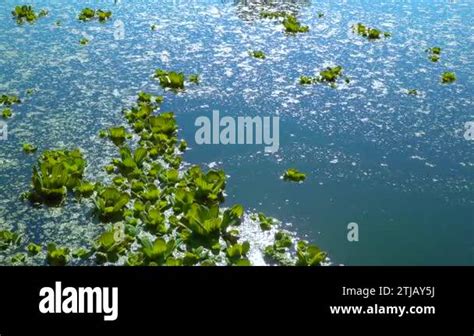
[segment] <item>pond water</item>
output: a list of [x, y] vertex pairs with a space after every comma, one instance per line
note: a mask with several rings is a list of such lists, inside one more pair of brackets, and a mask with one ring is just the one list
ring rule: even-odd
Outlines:
[[[78, 204], [72, 201], [60, 208], [33, 207], [27, 202], [19, 202], [19, 195], [29, 189], [32, 167], [38, 155], [23, 154], [21, 144], [27, 142], [38, 145], [38, 153], [46, 149], [79, 146], [85, 153], [88, 163], [87, 175], [102, 178], [101, 167], [117, 154], [115, 146], [97, 136], [99, 130], [123, 123], [122, 109], [130, 106], [139, 90], [166, 96], [162, 110], [176, 112], [181, 137], [187, 140], [191, 148], [185, 155], [185, 161], [224, 169], [228, 175], [227, 204], [241, 203], [247, 210], [263, 212], [282, 221], [284, 227], [326, 250], [334, 263], [353, 265], [391, 265], [474, 264], [474, 196], [472, 191], [474, 168], [473, 141], [465, 138], [465, 122], [474, 121], [472, 105], [474, 64], [472, 20], [474, 9], [471, 1], [277, 1], [272, 4], [235, 1], [29, 1], [36, 9], [47, 8], [50, 14], [33, 24], [16, 25], [10, 10], [24, 1], [1, 1], [0, 9], [0, 94], [18, 94], [24, 102], [13, 107], [13, 117], [7, 120], [8, 139], [0, 142], [0, 228], [21, 228], [33, 241], [53, 240], [74, 246], [93, 239], [101, 230], [91, 217], [91, 204]], [[280, 116], [280, 149], [274, 154], [265, 153], [262, 145], [196, 145], [194, 138], [196, 117], [211, 116], [214, 109], [224, 116]], [[201, 82], [178, 94], [163, 90], [152, 76], [157, 68], [200, 74]], [[323, 67], [341, 64], [351, 83], [332, 88], [325, 85], [299, 85], [299, 76], [316, 74]], [[310, 31], [292, 36], [285, 34], [279, 21], [262, 19], [259, 14], [262, 10], [291, 10]], [[77, 15], [83, 7], [101, 8], [113, 11], [112, 19], [105, 24], [77, 21]], [[358, 22], [393, 33], [391, 37], [371, 42], [351, 32], [351, 26]], [[281, 181], [279, 176], [291, 166], [307, 174], [306, 182], [300, 184]], [[347, 225], [353, 222], [359, 225], [359, 242], [348, 242]], [[425, 50], [434, 46], [442, 47], [441, 60], [431, 63]], [[457, 82], [447, 85], [440, 84], [440, 76], [445, 71], [456, 72]], [[248, 50], [262, 50], [266, 55], [264, 61], [249, 57]], [[82, 36], [91, 40], [87, 46], [78, 44]], [[406, 89], [417, 89], [418, 95], [406, 95]], [[117, 36], [121, 21], [123, 25], [123, 36]]]

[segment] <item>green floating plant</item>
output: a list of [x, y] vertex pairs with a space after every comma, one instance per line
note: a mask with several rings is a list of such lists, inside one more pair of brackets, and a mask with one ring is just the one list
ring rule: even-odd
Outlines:
[[27, 258], [26, 254], [24, 253], [18, 253], [14, 255], [10, 258], [12, 264], [24, 264], [26, 262]]
[[96, 260], [99, 264], [106, 262], [116, 262], [120, 255], [124, 255], [127, 251], [130, 245], [132, 240], [129, 236], [122, 232], [120, 228], [115, 227], [100, 235], [95, 242], [94, 245]]
[[33, 202], [38, 202], [50, 205], [59, 205], [63, 200], [66, 195], [68, 190], [71, 191], [81, 183], [86, 163], [79, 149], [73, 150], [50, 150], [43, 153], [38, 160], [37, 166], [33, 167], [32, 190], [26, 196]]
[[100, 22], [104, 22], [106, 21], [111, 17], [112, 13], [111, 11], [103, 11], [99, 9], [100, 10], [96, 11], [96, 15], [99, 21]]
[[23, 151], [26, 153], [33, 153], [37, 151], [37, 147], [33, 145], [28, 143], [24, 143], [22, 146]]
[[[48, 247], [48, 263], [54, 265], [67, 264], [69, 257], [89, 259], [99, 265], [105, 262], [134, 266], [145, 265], [189, 266], [194, 265], [210, 266], [223, 264], [241, 266], [250, 265], [249, 256], [250, 244], [241, 240], [238, 228], [244, 215], [244, 208], [240, 205], [220, 208], [225, 199], [226, 174], [221, 170], [203, 170], [199, 166], [183, 167], [181, 153], [186, 149], [186, 142], [177, 140], [177, 125], [173, 112], [159, 112], [163, 97], [140, 91], [134, 105], [124, 112], [124, 116], [137, 141], [132, 144], [125, 143], [129, 137], [122, 126], [100, 132], [100, 136], [110, 138], [119, 145], [119, 154], [105, 169], [111, 176], [112, 184], [103, 186], [99, 183], [83, 181], [82, 177], [85, 165], [81, 155], [72, 155], [82, 160], [75, 162], [69, 153], [50, 151], [55, 154], [43, 153], [34, 169], [34, 178], [42, 180], [33, 184], [36, 188], [30, 193], [41, 199], [63, 199], [69, 190], [74, 191], [78, 199], [82, 197], [92, 197], [99, 219], [110, 224], [105, 224], [106, 230], [95, 239], [91, 250], [78, 250], [70, 254], [67, 248]], [[294, 251], [290, 257], [291, 237], [285, 233], [276, 233], [273, 248], [275, 253], [283, 251], [287, 259], [280, 258], [278, 263], [282, 265], [295, 264]], [[251, 216], [263, 231], [275, 228], [278, 222], [273, 218], [260, 214]], [[314, 264], [310, 249], [301, 250], [302, 255], [306, 258], [307, 264]]]
[[294, 263], [289, 256], [288, 250], [293, 244], [292, 238], [289, 234], [282, 231], [278, 231], [274, 236], [274, 244], [266, 247], [264, 251], [265, 256], [266, 256], [280, 264], [288, 266], [294, 264]]
[[106, 133], [109, 139], [117, 146], [121, 146], [125, 141], [128, 136], [125, 127], [121, 126], [117, 127], [115, 127], [109, 128], [107, 133]]
[[[336, 88], [336, 81], [342, 76], [343, 68], [340, 66], [335, 66], [333, 67], [328, 67], [320, 71], [319, 74], [314, 77], [305, 76], [301, 76], [299, 80], [300, 85], [308, 85], [318, 83], [328, 83], [331, 87]], [[345, 81], [347, 83], [351, 81], [346, 76]]]
[[381, 30], [374, 28], [368, 27], [361, 23], [358, 23], [352, 26], [353, 31], [359, 35], [364, 37], [370, 40], [377, 39], [381, 39], [379, 38], [384, 37], [386, 38], [391, 36], [392, 35], [388, 32], [382, 32]]
[[312, 77], [306, 76], [301, 76], [299, 80], [299, 83], [302, 85], [306, 85], [313, 84], [314, 80]]
[[81, 45], [86, 45], [90, 42], [89, 41], [88, 39], [84, 37], [85, 38], [81, 38], [79, 42]]
[[114, 187], [106, 187], [99, 191], [94, 201], [98, 213], [101, 220], [106, 222], [115, 220], [119, 220], [123, 218], [123, 214], [130, 199], [130, 195]]
[[301, 33], [308, 32], [310, 27], [301, 25], [295, 16], [291, 15], [286, 15], [282, 23], [287, 33]]
[[3, 250], [7, 249], [8, 247], [13, 246], [19, 244], [21, 240], [21, 236], [17, 233], [7, 230], [0, 230], [0, 251]]
[[328, 67], [320, 72], [319, 77], [315, 80], [322, 82], [328, 82], [332, 83], [336, 81], [341, 75], [343, 70], [341, 66], [337, 66], [333, 67]]
[[226, 255], [231, 265], [242, 266], [250, 266], [250, 262], [247, 257], [247, 253], [249, 252], [250, 248], [250, 244], [247, 240], [241, 244], [240, 243], [236, 243], [226, 248]]
[[2, 110], [2, 118], [7, 119], [11, 117], [12, 115], [13, 114], [11, 109], [10, 108], [6, 108]]
[[266, 57], [263, 51], [259, 50], [255, 50], [257, 51], [251, 51], [249, 52], [250, 56], [251, 56], [258, 59], [265, 59]]
[[54, 266], [64, 266], [68, 263], [69, 259], [69, 254], [70, 252], [69, 248], [63, 247], [57, 247], [55, 243], [49, 243], [47, 246], [47, 255], [46, 259], [49, 265]]
[[454, 72], [444, 72], [441, 76], [441, 82], [445, 84], [449, 84], [455, 82], [457, 78]]
[[27, 251], [28, 251], [30, 255], [36, 255], [41, 252], [42, 248], [42, 246], [38, 244], [33, 243], [29, 243], [27, 247]]
[[1, 105], [10, 106], [16, 104], [20, 104], [21, 102], [20, 98], [18, 96], [14, 95], [3, 95], [1, 96], [0, 97], [0, 103]]
[[327, 254], [316, 246], [310, 245], [303, 241], [299, 241], [297, 245], [297, 252], [296, 250], [297, 259], [296, 266], [319, 266], [326, 258]]
[[408, 95], [414, 95], [414, 96], [418, 95], [418, 90], [416, 89], [407, 89], [406, 92]]
[[283, 179], [287, 181], [300, 182], [304, 181], [306, 179], [306, 175], [303, 173], [302, 173], [295, 169], [291, 168], [284, 173], [283, 178]]
[[271, 229], [277, 222], [274, 218], [270, 217], [268, 217], [262, 213], [258, 213], [257, 215], [253, 215], [252, 218], [253, 220], [257, 220], [259, 223], [261, 230], [266, 231], [271, 230]]
[[158, 28], [157, 27], [156, 24], [152, 24], [151, 26], [151, 30], [154, 31]]
[[94, 19], [98, 19], [100, 23], [101, 22], [106, 22], [112, 16], [112, 12], [110, 11], [104, 11], [100, 9], [99, 10], [95, 10], [90, 8], [83, 8], [78, 17], [79, 20], [84, 22], [93, 20]]
[[432, 47], [425, 50], [428, 54], [429, 59], [433, 62], [438, 62], [440, 58], [441, 52], [441, 48], [439, 47]]
[[16, 20], [18, 24], [22, 24], [26, 22], [30, 23], [34, 23], [38, 18], [45, 16], [49, 13], [48, 12], [47, 10], [43, 9], [37, 15], [32, 6], [28, 5], [22, 5], [20, 6], [16, 6], [12, 13], [13, 16]]
[[172, 71], [166, 71], [161, 69], [157, 69], [155, 72], [155, 76], [154, 77], [159, 80], [160, 84], [163, 88], [169, 88], [177, 90], [178, 89], [184, 89], [185, 76], [183, 73], [179, 73]]
[[94, 252], [83, 247], [81, 247], [71, 252], [71, 255], [73, 258], [86, 259], [90, 257], [92, 254]]
[[162, 265], [166, 264], [168, 259], [172, 254], [175, 249], [177, 244], [174, 240], [169, 240], [167, 243], [163, 238], [158, 238], [153, 242], [145, 238], [140, 241], [141, 245], [141, 250], [144, 256], [144, 260], [146, 264]]
[[80, 197], [82, 197], [86, 198], [91, 196], [95, 190], [96, 186], [94, 183], [87, 182], [83, 182], [77, 186], [75, 190], [77, 195]]

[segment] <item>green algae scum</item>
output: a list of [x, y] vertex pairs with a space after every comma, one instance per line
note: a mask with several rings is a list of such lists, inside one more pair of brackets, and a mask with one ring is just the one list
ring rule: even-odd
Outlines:
[[[472, 110], [472, 43], [468, 23], [474, 9], [468, 1], [445, 2], [295, 1], [258, 2], [244, 1], [35, 1], [31, 3], [14, 0], [0, 3], [0, 265], [250, 266], [257, 265], [310, 266], [342, 265], [474, 265], [474, 222], [473, 173], [474, 117]], [[255, 120], [255, 134], [267, 139], [264, 126], [259, 134], [259, 118], [270, 117], [279, 122], [277, 151], [266, 151], [262, 142], [236, 140], [240, 116]], [[197, 141], [197, 119], [212, 116], [218, 110], [223, 118], [214, 125], [207, 145]]]

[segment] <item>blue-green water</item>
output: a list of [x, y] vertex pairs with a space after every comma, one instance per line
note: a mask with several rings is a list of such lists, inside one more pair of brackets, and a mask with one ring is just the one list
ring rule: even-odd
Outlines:
[[[115, 146], [96, 137], [100, 129], [123, 123], [121, 110], [131, 104], [139, 90], [165, 95], [163, 110], [175, 111], [180, 127], [180, 136], [186, 139], [192, 149], [185, 154], [186, 162], [220, 166], [230, 176], [227, 189], [229, 204], [242, 203], [247, 209], [261, 211], [282, 221], [284, 226], [327, 250], [333, 262], [347, 264], [474, 264], [473, 142], [464, 138], [464, 123], [474, 120], [472, 106], [473, 84], [473, 1], [348, 1], [280, 2], [273, 5], [258, 5], [254, 2], [206, 1], [123, 1], [30, 1], [36, 9], [47, 8], [50, 14], [31, 25], [18, 26], [11, 17], [11, 9], [23, 1], [3, 1], [0, 5], [0, 94], [19, 94], [24, 102], [14, 107], [14, 116], [8, 120], [8, 140], [0, 142], [0, 227], [22, 229], [33, 239], [54, 240], [76, 245], [95, 237], [101, 229], [90, 218], [91, 205], [70, 202], [63, 208], [37, 208], [18, 200], [19, 194], [29, 188], [31, 169], [37, 157], [21, 153], [21, 143], [34, 143], [41, 150], [66, 146], [83, 148], [88, 161], [87, 175], [102, 177], [101, 167], [115, 155]], [[280, 116], [280, 150], [275, 154], [265, 154], [261, 145], [199, 145], [194, 144], [195, 118], [203, 115], [210, 116], [215, 109], [228, 116]], [[202, 84], [188, 87], [182, 94], [164, 92], [152, 77], [156, 67], [200, 74]], [[297, 83], [300, 75], [311, 75], [327, 65], [341, 65], [351, 82], [334, 89], [322, 85], [302, 86]], [[309, 33], [287, 36], [276, 21], [259, 19], [261, 8], [291, 9], [309, 29]], [[80, 22], [75, 18], [85, 6], [113, 10], [112, 20], [105, 24]], [[359, 21], [392, 33], [392, 38], [368, 41], [352, 33], [351, 26]], [[278, 178], [290, 166], [307, 173], [307, 180], [301, 184], [285, 183]], [[351, 221], [359, 224], [359, 242], [347, 242], [347, 226]], [[441, 61], [430, 62], [424, 49], [434, 46], [442, 47]], [[443, 71], [455, 71], [458, 80], [453, 84], [441, 85], [439, 79]], [[124, 23], [124, 39], [114, 39], [116, 19]], [[263, 50], [267, 57], [263, 61], [249, 57], [248, 50]], [[406, 95], [405, 89], [418, 89], [419, 96]], [[92, 42], [82, 47], [78, 41], [85, 36]], [[36, 90], [31, 96], [25, 93], [30, 87]]]

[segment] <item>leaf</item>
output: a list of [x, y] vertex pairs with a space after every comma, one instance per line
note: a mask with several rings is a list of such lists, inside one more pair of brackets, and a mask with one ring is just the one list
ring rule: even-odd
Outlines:
[[42, 246], [34, 243], [29, 243], [27, 247], [28, 252], [32, 255], [35, 255], [42, 251]]
[[26, 143], [25, 142], [22, 146], [24, 152], [27, 153], [33, 153], [37, 151], [37, 147], [31, 144]]
[[68, 263], [69, 249], [64, 247], [58, 247], [53, 243], [49, 243], [47, 246], [47, 263], [53, 266], [63, 266], [67, 264]]
[[455, 82], [457, 78], [454, 72], [444, 72], [441, 77], [441, 82], [445, 84], [449, 84]]
[[293, 168], [289, 168], [285, 173], [284, 172], [283, 179], [287, 181], [300, 182], [304, 181], [306, 179], [306, 175]]

